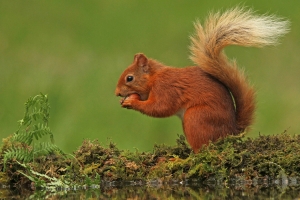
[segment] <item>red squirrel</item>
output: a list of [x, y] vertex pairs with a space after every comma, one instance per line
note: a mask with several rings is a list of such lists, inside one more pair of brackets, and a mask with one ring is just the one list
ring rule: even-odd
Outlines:
[[118, 96], [124, 97], [120, 101], [122, 107], [136, 110], [144, 114], [154, 117], [168, 117], [176, 114], [182, 121], [183, 129], [187, 140], [195, 153], [197, 153], [203, 145], [216, 140], [229, 134], [236, 135], [243, 132], [253, 123], [255, 108], [255, 92], [253, 88], [247, 81], [243, 72], [238, 69], [235, 62], [230, 62], [222, 51], [223, 48], [229, 45], [254, 46], [259, 47], [267, 45], [275, 45], [279, 37], [288, 32], [288, 26], [289, 22], [273, 16], [264, 15], [260, 16], [255, 15], [253, 11], [238, 7], [229, 10], [223, 13], [218, 12], [210, 15], [203, 26], [198, 22], [195, 23], [196, 34], [191, 37], [192, 44], [190, 48], [191, 54], [190, 58], [197, 66], [178, 68], [167, 66], [153, 59], [147, 58], [144, 54], [140, 53], [136, 54], [133, 62], [120, 76], [115, 93]]

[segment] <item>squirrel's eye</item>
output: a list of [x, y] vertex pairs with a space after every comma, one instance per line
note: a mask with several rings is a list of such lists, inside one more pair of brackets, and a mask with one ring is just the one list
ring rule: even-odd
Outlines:
[[134, 77], [132, 76], [127, 76], [126, 79], [127, 82], [129, 82], [133, 81]]

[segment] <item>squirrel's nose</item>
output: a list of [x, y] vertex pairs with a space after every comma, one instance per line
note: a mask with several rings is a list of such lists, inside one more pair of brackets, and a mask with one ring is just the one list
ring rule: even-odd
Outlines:
[[121, 96], [120, 90], [117, 88], [116, 87], [115, 94], [117, 96]]

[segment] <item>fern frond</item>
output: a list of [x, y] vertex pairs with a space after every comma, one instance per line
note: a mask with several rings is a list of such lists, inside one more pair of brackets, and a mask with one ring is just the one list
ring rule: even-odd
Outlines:
[[19, 121], [19, 128], [16, 132], [18, 135], [19, 130], [23, 128], [27, 129], [31, 124], [31, 123], [41, 121], [46, 125], [48, 125], [48, 123], [50, 116], [50, 104], [49, 104], [47, 95], [39, 94], [41, 95], [37, 95], [34, 97], [30, 97], [25, 104], [25, 113], [23, 119]]
[[15, 133], [12, 138], [12, 141], [15, 142], [19, 142], [24, 143], [28, 145], [32, 145], [31, 144], [33, 140], [33, 135], [29, 132], [27, 132], [23, 130], [21, 131], [17, 134]]
[[13, 147], [5, 152], [4, 155], [3, 163], [4, 167], [4, 172], [6, 169], [6, 161], [14, 159], [23, 162], [28, 162], [32, 161], [33, 157], [33, 151], [26, 148], [15, 148]]
[[53, 153], [53, 152], [57, 152], [61, 154], [64, 154], [64, 152], [57, 146], [52, 143], [48, 142], [43, 142], [39, 143], [35, 145], [34, 146], [33, 154], [36, 158], [37, 157], [41, 155], [45, 155]]
[[30, 135], [31, 133], [36, 140], [37, 140], [41, 138], [45, 135], [50, 135], [50, 138], [53, 138], [53, 135], [49, 127], [46, 125], [39, 123], [33, 126], [33, 131], [30, 132]]
[[[19, 125], [18, 130], [14, 134], [11, 140], [13, 145], [18, 146], [7, 150], [4, 154], [4, 167], [9, 159], [14, 159], [26, 163], [34, 160], [34, 157], [51, 154], [55, 151], [61, 154], [65, 154], [54, 144], [54, 137], [52, 132], [48, 125], [48, 123], [50, 116], [50, 107], [47, 95], [40, 94], [34, 97], [30, 97], [25, 104], [25, 111], [24, 118], [18, 121]], [[51, 143], [49, 142], [42, 142], [44, 143], [38, 142], [39, 138], [40, 139], [47, 134], [50, 138]], [[35, 140], [37, 142], [32, 146]]]
[[13, 139], [13, 141], [23, 142], [27, 144], [27, 145], [31, 145], [31, 144], [33, 141], [33, 139], [39, 140], [41, 138], [46, 135], [49, 135], [50, 139], [53, 144], [54, 140], [54, 137], [52, 132], [50, 128], [47, 126], [41, 123], [37, 123], [39, 124], [32, 125], [32, 130], [29, 129], [31, 128], [26, 129], [22, 129], [18, 131], [20, 132], [14, 134]]

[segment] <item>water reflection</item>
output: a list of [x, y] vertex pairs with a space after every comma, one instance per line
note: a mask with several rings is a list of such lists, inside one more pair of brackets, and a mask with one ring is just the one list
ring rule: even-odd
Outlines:
[[[64, 189], [58, 189], [55, 193], [45, 190], [36, 191], [33, 193], [28, 192], [5, 194], [12, 198], [42, 199], [132, 199], [205, 199], [223, 199], [266, 199], [296, 199], [300, 198], [300, 187], [284, 185], [270, 186], [247, 186], [246, 184], [233, 186], [191, 184], [187, 185], [175, 184], [165, 184], [163, 185], [143, 185], [145, 186], [137, 185], [120, 185], [96, 187], [93, 189], [80, 188]], [[4, 194], [2, 189], [0, 194]]]

